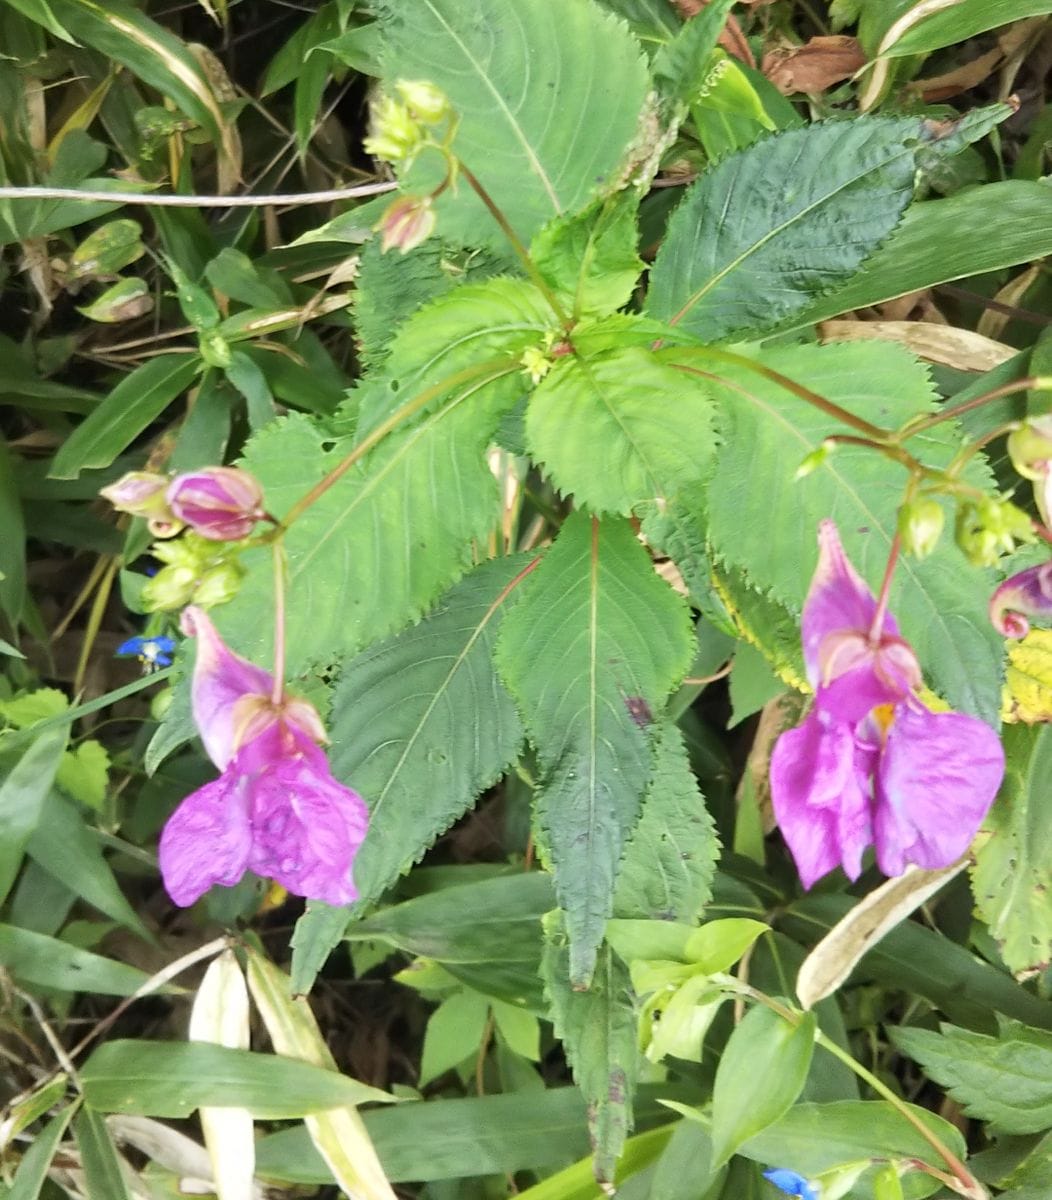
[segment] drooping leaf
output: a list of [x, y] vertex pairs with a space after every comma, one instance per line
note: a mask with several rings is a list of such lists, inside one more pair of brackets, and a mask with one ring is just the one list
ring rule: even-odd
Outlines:
[[985, 818], [972, 877], [976, 908], [999, 945], [1005, 964], [1014, 972], [1024, 975], [1043, 970], [1052, 956], [1052, 815], [1046, 800], [1048, 779], [1052, 770], [1052, 729], [1044, 724], [1037, 729], [1011, 728], [1005, 730], [1006, 778], [995, 804]]
[[626, 848], [614, 900], [614, 915], [624, 918], [649, 918], [687, 922], [695, 921], [711, 895], [711, 883], [719, 850], [719, 839], [690, 765], [681, 733], [674, 725], [664, 724], [658, 728], [652, 777], [643, 804], [640, 820]]
[[914, 144], [922, 134], [921, 122], [912, 119], [862, 118], [851, 121], [832, 121], [774, 135], [728, 157], [700, 177], [677, 208], [652, 271], [648, 308], [652, 315], [678, 325], [708, 341], [767, 331], [840, 282], [845, 282], [897, 225], [912, 194], [914, 178]]
[[812, 1013], [804, 1014], [795, 1025], [765, 1006], [756, 1004], [735, 1028], [721, 1056], [716, 1074], [713, 1097], [712, 1152], [714, 1165], [722, 1165], [747, 1141], [785, 1115], [802, 1090], [810, 1065], [815, 1043], [816, 1019]]
[[[709, 489], [710, 536], [717, 553], [792, 612], [800, 610], [817, 557], [816, 529], [823, 517], [836, 520], [847, 553], [875, 592], [880, 586], [906, 481], [902, 468], [870, 450], [841, 446], [803, 480], [793, 479], [801, 459], [836, 428], [832, 419], [774, 383], [743, 369], [719, 365], [718, 374], [732, 385], [725, 391], [713, 384], [720, 406], [718, 424], [724, 442]], [[952, 706], [995, 722], [999, 715], [1002, 643], [988, 620], [987, 605], [992, 584], [987, 574], [970, 566], [948, 536], [927, 559], [900, 558], [889, 604], [937, 691], [946, 696]], [[765, 352], [763, 363], [854, 412], [891, 429], [933, 405], [928, 373], [904, 351], [888, 344], [859, 343], [822, 347], [797, 347]], [[946, 465], [959, 445], [957, 432], [949, 422], [907, 442], [911, 452], [930, 465]], [[969, 480], [981, 487], [990, 480], [983, 469], [976, 467]]]
[[391, 639], [374, 645], [346, 665], [334, 696], [331, 723], [333, 772], [361, 793], [370, 808], [369, 832], [353, 866], [361, 907], [369, 906], [500, 774], [515, 756], [524, 735], [514, 705], [493, 667], [493, 648], [504, 612], [517, 599], [518, 586], [531, 562], [523, 555], [484, 563], [453, 588], [423, 621]]
[[545, 948], [541, 968], [557, 1037], [561, 1039], [573, 1069], [575, 1081], [588, 1102], [590, 1135], [593, 1147], [595, 1178], [601, 1183], [611, 1183], [616, 1162], [632, 1125], [632, 1107], [639, 1066], [636, 1007], [628, 969], [607, 943], [600, 948], [590, 986], [587, 991], [574, 990], [570, 984], [570, 950], [560, 915], [554, 912], [545, 920]]
[[[380, 6], [384, 42], [382, 60], [385, 81], [425, 79], [444, 90], [460, 120], [453, 149], [476, 175], [521, 238], [527, 241], [551, 217], [581, 209], [595, 193], [612, 189], [622, 159], [635, 134], [649, 83], [640, 49], [624, 25], [589, 1], [560, 6], [558, 13], [544, 0], [486, 0], [466, 7], [457, 0], [421, 0], [410, 12], [396, 0], [385, 0]], [[439, 200], [439, 230], [445, 235], [457, 235], [474, 245], [504, 237], [462, 180], [455, 196], [448, 193]], [[439, 177], [434, 155], [424, 155], [404, 180], [411, 191], [431, 190]]]
[[1001, 1017], [997, 1038], [942, 1023], [940, 1032], [903, 1026], [889, 1030], [895, 1046], [920, 1063], [927, 1075], [947, 1089], [966, 1114], [989, 1122], [993, 1131], [1017, 1134], [1044, 1131], [1052, 1122], [1052, 1034]]
[[707, 391], [697, 380], [671, 368], [640, 347], [628, 346], [593, 357], [573, 356], [556, 363], [530, 398], [526, 421], [527, 440], [534, 458], [542, 464], [560, 490], [596, 512], [630, 513], [637, 502], [663, 500], [706, 475], [716, 444], [712, 429], [712, 408]]
[[652, 768], [647, 734], [634, 717], [645, 708], [656, 712], [691, 659], [692, 641], [685, 605], [657, 576], [626, 521], [600, 521], [580, 511], [566, 521], [555, 544], [522, 590], [522, 598], [504, 622], [498, 644], [498, 665], [519, 706], [545, 773], [537, 817], [550, 839], [556, 887], [570, 939], [571, 981], [587, 986], [611, 906], [618, 866], [626, 840], [637, 820]]

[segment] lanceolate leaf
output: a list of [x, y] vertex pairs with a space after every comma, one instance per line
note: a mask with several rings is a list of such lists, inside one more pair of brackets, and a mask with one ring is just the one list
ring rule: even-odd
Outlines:
[[531, 398], [527, 412], [527, 438], [535, 458], [542, 463], [559, 489], [598, 512], [629, 514], [638, 502], [666, 498], [705, 475], [715, 448], [711, 401], [701, 382], [658, 361], [648, 349], [630, 346], [590, 358], [575, 356], [560, 361], [543, 380]]
[[614, 912], [618, 917], [690, 922], [696, 921], [704, 904], [709, 900], [719, 849], [718, 836], [691, 768], [681, 733], [673, 724], [663, 724], [658, 731], [653, 774], [643, 805], [641, 818], [625, 852], [614, 901]]
[[538, 815], [550, 841], [557, 893], [570, 937], [570, 967], [573, 984], [587, 986], [611, 906], [614, 883], [626, 839], [636, 822], [652, 769], [645, 714], [658, 708], [691, 659], [692, 641], [686, 606], [657, 576], [627, 521], [603, 521], [579, 511], [566, 521], [554, 546], [522, 591], [522, 597], [503, 625], [498, 646], [498, 665], [519, 705], [545, 774]]
[[573, 990], [569, 982], [569, 952], [560, 914], [554, 913], [545, 918], [546, 941], [541, 968], [557, 1037], [563, 1041], [577, 1083], [588, 1103], [589, 1129], [594, 1152], [594, 1173], [600, 1183], [610, 1183], [632, 1121], [632, 1105], [638, 1073], [639, 1057], [635, 1000], [628, 968], [606, 943], [600, 948], [591, 987], [586, 991]]
[[853, 274], [897, 224], [912, 194], [914, 175], [914, 142], [922, 135], [921, 121], [908, 119], [862, 118], [851, 121], [832, 121], [766, 138], [704, 173], [674, 213], [651, 276], [649, 312], [709, 341], [764, 332]]
[[[817, 557], [816, 531], [821, 518], [836, 520], [847, 552], [875, 592], [880, 586], [906, 481], [902, 468], [870, 450], [841, 446], [805, 478], [794, 482], [795, 470], [806, 454], [837, 428], [833, 420], [777, 385], [743, 368], [720, 366], [717, 373], [732, 385], [725, 390], [714, 384], [720, 403], [719, 429], [724, 442], [709, 489], [710, 538], [719, 557], [739, 568], [790, 612], [800, 610]], [[927, 560], [901, 557], [892, 587], [891, 606], [907, 639], [914, 645], [933, 687], [957, 708], [996, 722], [999, 712], [1002, 645], [986, 614], [992, 583], [987, 574], [971, 567], [947, 534]], [[903, 350], [888, 344], [788, 348], [764, 353], [763, 363], [868, 419], [892, 428], [933, 405], [927, 372]], [[912, 453], [931, 465], [946, 465], [959, 444], [953, 427], [946, 423], [907, 443]], [[984, 471], [976, 467], [970, 479], [979, 486], [989, 482]]]
[[[420, 0], [409, 9], [397, 0], [382, 0], [384, 79], [426, 79], [445, 91], [460, 119], [454, 149], [487, 189], [522, 239], [526, 240], [551, 217], [583, 207], [595, 192], [609, 189], [636, 129], [649, 84], [639, 46], [623, 24], [587, 0], [553, 6], [546, 0], [483, 0], [466, 6], [459, 0]], [[502, 234], [462, 180], [455, 195], [447, 192], [439, 203], [439, 227], [444, 236], [459, 232], [475, 245], [490, 232], [500, 239]], [[416, 192], [435, 179], [435, 155], [424, 155], [406, 182]]]
[[984, 821], [984, 833], [973, 874], [973, 889], [977, 910], [998, 943], [1006, 965], [1014, 972], [1030, 974], [1045, 968], [1052, 954], [1052, 811], [1047, 801], [1048, 780], [1052, 775], [1052, 729], [1043, 724], [1035, 729], [1016, 727], [1004, 729], [1007, 768], [1006, 779], [998, 798]]
[[373, 646], [347, 665], [333, 699], [331, 726], [333, 772], [361, 793], [370, 807], [369, 832], [353, 866], [362, 906], [370, 903], [468, 808], [480, 791], [494, 781], [515, 756], [523, 736], [516, 709], [493, 667], [493, 647], [504, 612], [518, 598], [518, 585], [530, 568], [530, 559], [520, 556], [490, 561], [475, 570], [448, 593], [423, 621], [393, 638]]

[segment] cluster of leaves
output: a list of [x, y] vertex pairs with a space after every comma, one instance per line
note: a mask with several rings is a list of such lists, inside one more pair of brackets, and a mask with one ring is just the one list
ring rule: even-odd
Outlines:
[[[908, 3], [833, 6], [873, 65], [863, 81], [795, 105], [722, 45], [796, 29], [790, 3], [741, 14], [717, 0], [686, 21], [664, 0], [543, 0], [327, 1], [307, 18], [276, 17], [285, 44], [249, 84], [197, 41], [263, 19], [267, 5], [206, 3], [180, 32], [138, 7], [86, 0], [14, 0], [2, 5], [0, 182], [118, 193], [273, 187], [294, 162], [311, 185], [372, 180], [359, 144], [366, 87], [425, 80], [446, 95], [456, 118], [452, 152], [465, 169], [445, 188], [443, 156], [422, 152], [396, 179], [406, 194], [435, 193], [436, 233], [404, 255], [382, 255], [371, 232], [391, 198], [368, 200], [321, 223], [314, 210], [149, 208], [149, 226], [107, 199], [3, 199], [0, 217], [14, 336], [5, 340], [0, 389], [16, 406], [0, 448], [0, 601], [7, 624], [0, 803], [0, 962], [16, 991], [14, 1031], [33, 1045], [43, 1013], [97, 1015], [90, 1000], [170, 985], [126, 960], [172, 962], [153, 855], [159, 825], [208, 769], [192, 741], [184, 654], [148, 717], [132, 698], [159, 676], [123, 683], [98, 666], [128, 631], [126, 612], [143, 614], [149, 538], [141, 521], [116, 529], [90, 499], [126, 469], [183, 470], [228, 459], [252, 471], [287, 532], [286, 650], [290, 684], [325, 712], [334, 773], [367, 798], [371, 828], [353, 869], [361, 898], [350, 912], [310, 902], [291, 935], [291, 979], [270, 964], [287, 946], [255, 881], [213, 892], [194, 914], [239, 932], [239, 963], [224, 951], [197, 995], [190, 1035], [103, 1038], [104, 1022], [51, 1072], [24, 1062], [0, 1136], [12, 1196], [168, 1194], [180, 1176], [213, 1178], [221, 1200], [238, 1195], [237, 1158], [274, 1186], [339, 1184], [350, 1196], [391, 1196], [390, 1181], [418, 1184], [421, 1196], [591, 1197], [616, 1178], [629, 1198], [774, 1196], [760, 1168], [777, 1164], [849, 1198], [933, 1195], [969, 1150], [956, 1126], [902, 1100], [903, 1053], [986, 1128], [963, 1177], [1032, 1200], [1048, 1185], [1052, 1092], [1033, 1077], [1052, 1030], [1044, 977], [1052, 948], [1047, 807], [1042, 802], [1051, 703], [1042, 630], [1006, 658], [986, 611], [996, 573], [972, 565], [950, 537], [898, 569], [890, 602], [938, 697], [1007, 730], [1008, 779], [983, 833], [973, 871], [943, 891], [933, 927], [902, 920], [924, 897], [889, 902], [879, 945], [861, 933], [875, 879], [801, 897], [783, 852], [766, 842], [765, 756], [805, 690], [797, 630], [822, 518], [836, 519], [850, 557], [876, 586], [895, 540], [906, 477], [900, 461], [857, 443], [813, 453], [854, 418], [890, 431], [1028, 375], [1048, 375], [1049, 340], [1015, 324], [934, 339], [934, 372], [899, 327], [897, 341], [834, 337], [827, 319], [963, 278], [998, 294], [995, 313], [1048, 295], [1040, 270], [994, 275], [1052, 253], [1044, 110], [1002, 179], [1008, 103], [953, 109], [919, 100], [922, 59], [1018, 17], [1040, 34], [1052, 4], [960, 0], [951, 14]], [[375, 971], [396, 953], [414, 960], [396, 979], [430, 1004], [414, 1086], [445, 1092], [438, 1100], [356, 1111], [392, 1097], [339, 1071], [304, 1000], [334, 948], [329, 984]], [[270, 548], [248, 545], [239, 594], [214, 615], [233, 648], [263, 664], [272, 652], [275, 606]], [[905, 444], [934, 473], [999, 424], [1042, 410], [1038, 391], [937, 424]], [[505, 825], [496, 861], [449, 866], [439, 843], [479, 802]], [[705, 683], [730, 659], [733, 724], [763, 711], [743, 776], [741, 732], [720, 736], [728, 696]], [[1011, 485], [997, 441], [961, 477], [975, 495]], [[837, 999], [803, 984], [819, 970], [809, 949], [835, 926], [819, 966], [851, 984]], [[961, 341], [990, 365], [991, 332], [1002, 334], [996, 366], [978, 378], [952, 366]], [[197, 1110], [213, 1162], [168, 1124]], [[249, 992], [276, 1053], [248, 1051]], [[880, 1044], [880, 1070], [848, 1069], [854, 1044]], [[152, 1168], [136, 1173], [119, 1145], [145, 1149]], [[115, 704], [119, 729], [92, 728], [92, 715]], [[334, 113], [341, 102], [359, 127], [353, 145]], [[180, 968], [223, 950], [223, 940], [189, 953]], [[68, 87], [61, 107], [43, 100], [54, 79]], [[278, 96], [291, 131], [260, 106]], [[56, 562], [78, 582], [51, 585]]]

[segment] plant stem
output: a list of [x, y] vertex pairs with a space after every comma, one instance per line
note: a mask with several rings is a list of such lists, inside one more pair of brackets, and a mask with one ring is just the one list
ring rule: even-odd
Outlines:
[[232, 208], [325, 203], [391, 192], [397, 188], [397, 183], [383, 182], [351, 187], [299, 193], [252, 195], [188, 195], [143, 193], [110, 189], [71, 188], [44, 186], [0, 186], [0, 199], [14, 200], [27, 199], [53, 199], [78, 200], [86, 202], [111, 202], [117, 205], [131, 204], [173, 207]]
[[530, 257], [527, 249], [503, 213], [474, 173], [459, 158], [455, 160], [457, 168], [477, 195], [507, 238], [513, 250], [522, 263], [529, 278], [545, 297], [563, 328], [568, 331], [572, 328], [573, 322], [544, 278], [540, 273]]
[[[484, 384], [510, 373], [520, 365], [516, 359], [501, 358], [475, 365], [453, 375], [425, 390], [395, 411], [369, 434], [307, 493], [297, 501], [282, 520], [282, 528], [287, 530], [293, 523], [389, 433], [418, 412], [437, 397], [465, 383], [480, 381]], [[484, 379], [488, 373], [492, 373], [492, 379]]]
[[883, 633], [884, 622], [888, 607], [891, 586], [900, 552], [901, 544], [901, 536], [897, 528], [890, 546], [889, 555], [877, 602], [877, 606], [874, 614], [869, 633], [869, 641], [871, 645], [876, 646], [880, 643]]
[[948, 420], [952, 420], [991, 401], [1018, 391], [1031, 390], [1052, 390], [1052, 377], [1044, 376], [1032, 376], [1008, 384], [1002, 385], [962, 403], [945, 408], [938, 412], [907, 423], [891, 437], [896, 441], [905, 440]]
[[271, 545], [273, 559], [274, 589], [274, 677], [271, 700], [275, 706], [280, 706], [284, 698], [284, 685], [286, 654], [286, 607], [285, 603], [286, 589], [286, 558], [283, 537], [277, 536]]

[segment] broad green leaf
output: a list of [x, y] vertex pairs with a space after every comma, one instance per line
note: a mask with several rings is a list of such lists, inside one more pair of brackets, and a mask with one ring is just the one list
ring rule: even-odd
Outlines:
[[[1052, 12], [1051, 0], [959, 0], [944, 11], [935, 10], [921, 18], [884, 51], [884, 56], [891, 58], [924, 53], [965, 42], [984, 32], [1019, 20]], [[916, 0], [894, 0], [867, 7], [867, 17], [859, 28], [866, 50], [871, 54], [875, 53], [889, 29], [900, 17], [920, 6]]]
[[[875, 592], [879, 587], [893, 537], [906, 478], [900, 466], [867, 449], [841, 446], [803, 480], [793, 479], [799, 461], [837, 427], [835, 422], [779, 385], [736, 366], [719, 365], [718, 374], [729, 386], [712, 385], [721, 407], [717, 425], [724, 441], [709, 488], [710, 537], [717, 554], [747, 575], [790, 612], [800, 610], [817, 558], [817, 527], [823, 517], [836, 520], [847, 554]], [[999, 719], [1002, 642], [988, 621], [987, 606], [992, 584], [988, 574], [971, 567], [948, 535], [927, 559], [900, 558], [889, 604], [937, 691], [955, 707], [994, 722]], [[927, 371], [903, 350], [890, 344], [858, 343], [823, 347], [803, 346], [765, 352], [761, 362], [852, 411], [893, 428], [934, 405]], [[946, 465], [960, 444], [956, 430], [948, 422], [907, 443], [910, 451], [927, 464]], [[978, 467], [968, 478], [981, 487], [990, 477]]]
[[74, 1123], [74, 1132], [80, 1157], [80, 1165], [83, 1172], [86, 1194], [90, 1196], [106, 1197], [106, 1200], [131, 1200], [131, 1195], [122, 1167], [122, 1161], [119, 1157], [103, 1116], [91, 1108], [84, 1106], [79, 1112]]
[[[382, 64], [385, 81], [424, 79], [444, 90], [460, 119], [453, 149], [485, 187], [518, 234], [526, 242], [551, 217], [581, 209], [595, 193], [613, 190], [643, 107], [649, 83], [639, 46], [622, 24], [588, 0], [560, 6], [557, 13], [546, 0], [483, 0], [466, 8], [459, 0], [420, 0], [410, 12], [396, 0], [384, 0], [380, 7], [383, 36]], [[466, 237], [468, 245], [503, 237], [462, 179], [454, 196], [448, 193], [439, 201], [439, 230]], [[418, 191], [438, 181], [437, 155], [425, 155], [405, 179], [408, 189]]]
[[62, 725], [39, 734], [14, 766], [0, 788], [0, 901], [6, 898], [19, 870], [25, 849], [39, 820], [64, 751], [68, 735], [68, 727]]
[[110, 866], [103, 854], [97, 837], [87, 826], [73, 803], [52, 790], [43, 802], [39, 821], [26, 846], [27, 852], [42, 868], [88, 903], [149, 941], [152, 936], [121, 890]]
[[572, 983], [587, 986], [607, 917], [611, 915], [614, 886], [625, 843], [636, 823], [651, 773], [651, 751], [640, 713], [658, 710], [690, 662], [692, 639], [686, 606], [655, 574], [650, 560], [625, 520], [602, 521], [582, 511], [569, 517], [542, 563], [524, 586], [521, 599], [504, 622], [498, 643], [498, 665], [519, 706], [545, 775], [537, 815], [550, 841], [557, 895], [567, 917]]
[[723, 1165], [747, 1141], [784, 1116], [799, 1095], [809, 1072], [817, 1026], [814, 1014], [804, 1014], [795, 1025], [768, 1008], [757, 1003], [735, 1028], [720, 1058], [713, 1092], [712, 1156], [714, 1166]]
[[698, 964], [706, 974], [714, 974], [728, 971], [762, 935], [770, 932], [770, 927], [766, 923], [747, 918], [729, 917], [707, 922], [689, 936], [683, 950], [684, 961]]
[[699, 178], [675, 211], [653, 269], [648, 306], [650, 313], [709, 341], [767, 331], [837, 284], [847, 280], [896, 226], [913, 192], [915, 142], [922, 136], [921, 122], [911, 119], [861, 118], [850, 121], [831, 121], [774, 135], [726, 158]]
[[1010, 728], [1005, 730], [1006, 778], [996, 801], [984, 821], [972, 877], [976, 908], [1000, 948], [1005, 964], [1014, 972], [1024, 976], [1043, 970], [1052, 955], [1052, 814], [1046, 801], [1048, 779], [1052, 770], [1052, 729], [1044, 724], [1036, 729]]
[[79, 1073], [86, 1103], [101, 1112], [184, 1118], [200, 1106], [247, 1108], [260, 1119], [294, 1118], [344, 1105], [394, 1099], [386, 1093], [331, 1070], [288, 1058], [250, 1052], [202, 1042], [163, 1042], [142, 1039], [109, 1041], [97, 1048]]
[[799, 691], [808, 690], [800, 640], [799, 620], [786, 605], [780, 603], [769, 594], [752, 585], [743, 572], [722, 563], [712, 565], [710, 576], [715, 593], [731, 629], [745, 642], [761, 651], [780, 679]]
[[362, 909], [371, 904], [496, 779], [514, 758], [524, 737], [515, 707], [493, 667], [493, 647], [505, 612], [517, 599], [520, 583], [531, 564], [524, 555], [485, 562], [453, 588], [423, 621], [391, 639], [375, 644], [345, 666], [334, 696], [330, 722], [333, 772], [364, 796], [370, 808], [369, 832], [353, 866]]
[[34, 1140], [20, 1162], [10, 1188], [5, 1193], [4, 1200], [38, 1200], [53, 1159], [59, 1147], [67, 1126], [78, 1106], [76, 1102], [64, 1108], [51, 1120]]
[[138, 969], [79, 948], [59, 939], [9, 925], [0, 925], [0, 965], [25, 984], [64, 991], [123, 996], [131, 995], [147, 982], [149, 977]]
[[656, 360], [649, 350], [629, 346], [589, 358], [575, 355], [559, 361], [543, 379], [530, 399], [526, 420], [527, 439], [532, 454], [562, 492], [595, 511], [628, 515], [638, 502], [662, 501], [707, 474], [716, 444], [712, 428], [712, 406], [708, 390], [699, 381]]
[[3, 536], [0, 540], [0, 608], [6, 617], [11, 629], [16, 629], [21, 619], [26, 599], [26, 575], [25, 526], [21, 503], [14, 477], [14, 460], [4, 439], [0, 436], [0, 526], [3, 530]]
[[889, 1030], [894, 1044], [922, 1066], [927, 1075], [947, 1089], [966, 1114], [988, 1122], [995, 1132], [1018, 1134], [1040, 1132], [1052, 1125], [1052, 1034], [1001, 1018], [997, 1038], [942, 1023], [939, 1033], [925, 1029], [902, 1027]]
[[[1025, 180], [1009, 180], [968, 188], [948, 198], [912, 205], [899, 227], [867, 261], [863, 270], [847, 285], [810, 305], [798, 316], [779, 324], [799, 329], [824, 319], [950, 281], [1033, 261], [1052, 254], [1052, 224], [1046, 184]], [[961, 237], [961, 229], [982, 229], [983, 237]]]
[[[899, 1159], [915, 1158], [944, 1170], [945, 1164], [926, 1139], [889, 1102], [846, 1100], [823, 1104], [809, 1103], [795, 1105], [776, 1123], [752, 1138], [739, 1149], [738, 1153], [763, 1164], [776, 1163], [811, 1178], [833, 1169], [872, 1158]], [[911, 1113], [938, 1135], [944, 1144], [962, 1159], [966, 1156], [965, 1140], [957, 1128], [928, 1110], [910, 1104]]]
[[581, 213], [555, 219], [543, 227], [531, 243], [529, 256], [576, 322], [585, 317], [606, 315], [620, 309], [629, 301], [644, 264], [639, 257], [637, 221], [639, 197], [636, 191], [626, 191], [595, 202]]
[[293, 300], [290, 290], [278, 273], [264, 268], [239, 250], [227, 246], [205, 267], [206, 278], [215, 290], [246, 305], [263, 308], [270, 307], [277, 309], [288, 306]]
[[[599, 1200], [605, 1193], [601, 1191], [595, 1179], [593, 1159], [589, 1157], [544, 1179], [539, 1183], [518, 1193], [519, 1200]], [[652, 1166], [669, 1144], [674, 1132], [687, 1123], [677, 1125], [663, 1125], [627, 1139], [616, 1169], [615, 1181], [620, 1190], [622, 1183], [631, 1186], [632, 1178]], [[704, 1175], [704, 1168], [699, 1169], [696, 1161], [691, 1164], [687, 1186], [693, 1189], [684, 1200], [694, 1200], [698, 1196], [697, 1183]], [[662, 1192], [660, 1200], [673, 1200], [671, 1195], [667, 1197]], [[627, 1190], [622, 1194], [631, 1195]]]
[[545, 947], [541, 968], [556, 1035], [562, 1041], [577, 1084], [588, 1102], [590, 1134], [594, 1153], [595, 1175], [600, 1184], [613, 1181], [615, 1166], [632, 1124], [632, 1108], [640, 1061], [635, 1000], [628, 968], [606, 943], [600, 949], [588, 991], [574, 990], [570, 984], [570, 951], [560, 915], [554, 912], [545, 921]]
[[200, 368], [200, 362], [194, 354], [166, 354], [148, 360], [123, 379], [92, 413], [82, 422], [64, 442], [56, 455], [49, 474], [52, 478], [75, 479], [82, 470], [93, 467], [106, 467], [140, 435], [189, 385]]
[[674, 725], [664, 724], [658, 730], [652, 777], [644, 799], [640, 820], [626, 848], [615, 892], [613, 911], [618, 917], [693, 922], [711, 897], [711, 883], [719, 851], [719, 839], [690, 765], [681, 733]]
[[308, 900], [303, 915], [297, 920], [290, 942], [292, 952], [291, 975], [294, 992], [298, 995], [307, 994], [312, 988], [318, 973], [324, 965], [330, 953], [339, 942], [350, 919], [349, 908], [332, 906], [320, 901]]
[[467, 989], [455, 993], [443, 1001], [428, 1019], [422, 1051], [418, 1085], [422, 1088], [469, 1057], [477, 1057], [484, 1040], [484, 1034], [489, 1012], [489, 1001], [477, 992]]
[[81, 742], [63, 755], [56, 778], [57, 785], [75, 800], [96, 811], [100, 809], [105, 801], [110, 763], [109, 754], [99, 741], [89, 739]]

